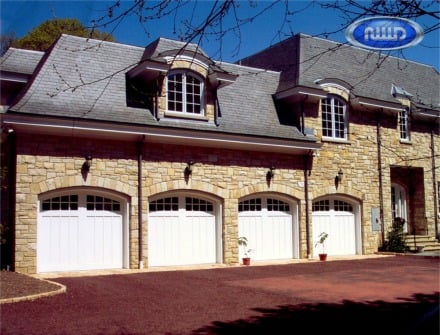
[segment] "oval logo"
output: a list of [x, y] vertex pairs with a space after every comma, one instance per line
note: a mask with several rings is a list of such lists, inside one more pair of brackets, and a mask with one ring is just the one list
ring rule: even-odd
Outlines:
[[368, 49], [377, 50], [394, 50], [406, 48], [417, 44], [424, 38], [424, 32], [420, 25], [410, 20], [402, 18], [380, 16], [382, 17], [374, 17], [358, 20], [351, 24], [347, 29], [345, 33], [346, 39], [353, 45]]

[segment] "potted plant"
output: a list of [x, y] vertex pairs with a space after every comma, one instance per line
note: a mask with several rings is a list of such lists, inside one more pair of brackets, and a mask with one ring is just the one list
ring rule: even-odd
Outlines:
[[321, 261], [325, 261], [327, 259], [327, 255], [325, 251], [325, 241], [328, 237], [328, 233], [324, 232], [322, 232], [318, 235], [318, 239], [315, 245], [315, 247], [319, 244], [321, 244], [322, 251], [323, 252], [319, 253], [319, 258]]
[[252, 249], [247, 249], [247, 245], [248, 241], [246, 237], [242, 236], [243, 237], [239, 237], [238, 242], [239, 246], [243, 247], [244, 255], [242, 259], [243, 265], [250, 265], [250, 254], [252, 251]]

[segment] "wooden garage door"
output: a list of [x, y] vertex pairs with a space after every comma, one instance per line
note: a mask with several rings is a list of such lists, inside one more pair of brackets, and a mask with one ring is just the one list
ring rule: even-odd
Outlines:
[[[249, 198], [239, 202], [239, 236], [245, 236], [248, 241], [248, 248], [253, 249], [250, 257], [254, 260], [265, 260], [288, 259], [294, 257], [294, 242], [292, 209], [290, 204], [284, 201], [270, 197], [256, 197]], [[242, 255], [243, 250], [240, 250], [240, 258]]]
[[40, 203], [37, 238], [37, 272], [43, 272], [123, 268], [123, 223], [120, 202], [110, 198], [88, 194], [77, 194], [66, 194], [44, 199]]
[[151, 201], [149, 205], [148, 228], [148, 266], [192, 265], [197, 264], [216, 263], [216, 223], [214, 203], [208, 200], [189, 196], [170, 196]]
[[342, 200], [334, 199], [326, 199], [313, 202], [312, 211], [313, 211], [312, 216], [313, 238], [314, 256], [316, 256], [322, 251], [320, 245], [314, 246], [321, 232], [325, 232], [329, 235], [325, 243], [325, 251], [330, 255], [356, 255], [355, 217], [352, 205]]

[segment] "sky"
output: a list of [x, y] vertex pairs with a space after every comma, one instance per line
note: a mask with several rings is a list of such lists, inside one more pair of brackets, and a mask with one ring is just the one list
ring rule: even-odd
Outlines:
[[[347, 43], [344, 26], [347, 22], [342, 13], [333, 9], [322, 8], [323, 1], [256, 1], [243, 0], [235, 2], [239, 5], [234, 14], [224, 18], [221, 26], [217, 25], [212, 29], [207, 30], [208, 34], [201, 40], [191, 40], [200, 45], [207, 55], [215, 60], [233, 62], [262, 50], [294, 34], [300, 33], [325, 38], [336, 42]], [[98, 28], [99, 30], [111, 33], [117, 42], [142, 47], [146, 46], [160, 37], [180, 40], [187, 24], [197, 25], [204, 21], [215, 2], [211, 0], [184, 0], [185, 5], [170, 14], [158, 18], [150, 18], [144, 22], [140, 22], [138, 14], [124, 15], [122, 20], [116, 20], [119, 14], [133, 5], [134, 1], [123, 0], [119, 7], [115, 8], [111, 19], [116, 21]], [[108, 22], [108, 8], [116, 1], [69, 1], [65, 0], [49, 1], [17, 1], [0, 0], [0, 33], [5, 34], [13, 31], [18, 38], [24, 36], [43, 22], [55, 18], [75, 18], [82, 22], [84, 26], [89, 27], [95, 22]], [[423, 40], [417, 45], [397, 51], [387, 51], [383, 53], [432, 66], [440, 70], [440, 33], [439, 28], [434, 32], [426, 33]], [[414, 19], [425, 29], [428, 25], [439, 24], [438, 20], [426, 17]], [[231, 29], [237, 21], [246, 22], [238, 29]], [[440, 1], [435, 1], [436, 10], [440, 11]], [[158, 3], [150, 0], [145, 2], [151, 6]], [[286, 3], [291, 14], [286, 18]], [[218, 31], [225, 34], [220, 39]], [[104, 16], [106, 21], [97, 21]], [[175, 7], [178, 2], [171, 2]], [[255, 13], [262, 13], [255, 18]]]

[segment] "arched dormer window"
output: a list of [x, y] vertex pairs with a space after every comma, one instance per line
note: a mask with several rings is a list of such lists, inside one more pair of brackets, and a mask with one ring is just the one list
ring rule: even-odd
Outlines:
[[204, 93], [204, 81], [202, 77], [190, 71], [181, 69], [182, 70], [174, 70], [169, 73], [167, 77], [167, 112], [171, 112], [182, 113], [191, 115], [204, 116], [204, 110], [203, 106], [204, 102], [203, 91]]
[[347, 104], [343, 99], [333, 95], [330, 95], [325, 98], [321, 100], [322, 120], [322, 127], [323, 137], [334, 139], [345, 140], [347, 139]]

